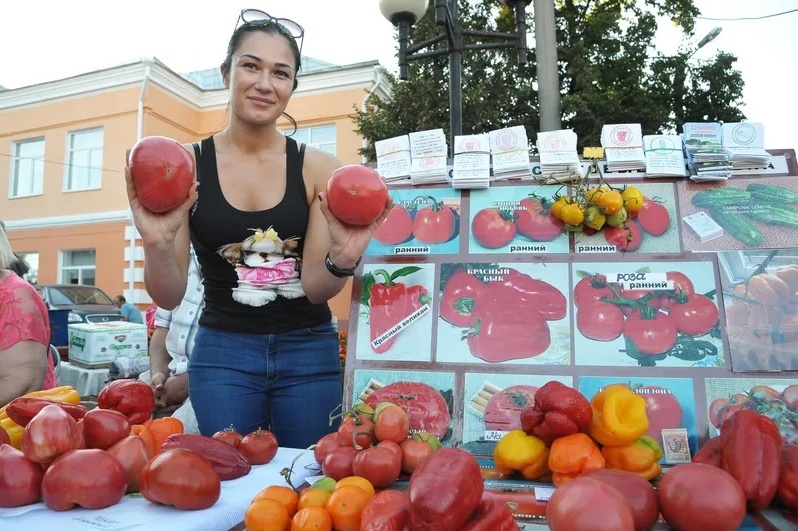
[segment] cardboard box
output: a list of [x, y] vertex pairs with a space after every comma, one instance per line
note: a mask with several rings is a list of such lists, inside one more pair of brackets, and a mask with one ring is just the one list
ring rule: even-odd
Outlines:
[[119, 321], [114, 322], [69, 324], [69, 361], [76, 365], [93, 368], [109, 367], [117, 357], [135, 358], [148, 356], [148, 346], [146, 325]]

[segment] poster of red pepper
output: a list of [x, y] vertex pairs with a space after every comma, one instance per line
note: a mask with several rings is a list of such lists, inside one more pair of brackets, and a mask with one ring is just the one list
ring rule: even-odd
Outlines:
[[431, 362], [432, 328], [432, 295], [434, 291], [434, 264], [383, 264], [365, 266], [361, 283], [360, 311], [358, 316], [357, 359], [376, 359], [388, 361], [410, 361]]
[[394, 205], [385, 222], [378, 229], [366, 250], [366, 256], [449, 254], [459, 254], [459, 236], [461, 201], [460, 191], [449, 188], [426, 188], [422, 189], [398, 189], [390, 190]]
[[447, 363], [492, 364], [510, 363], [524, 364], [567, 365], [571, 363], [569, 306], [567, 296], [569, 289], [567, 263], [445, 263], [441, 265], [440, 284], [440, 297], [437, 336], [436, 362]]
[[559, 187], [530, 185], [524, 186], [514, 186], [497, 186], [482, 190], [475, 190], [470, 193], [469, 226], [469, 250], [470, 254], [495, 253], [526, 254], [569, 253], [570, 247], [568, 234], [564, 229], [564, 223], [553, 216], [550, 211], [553, 202], [552, 195]]
[[699, 261], [611, 262], [573, 262], [572, 266], [575, 319], [574, 348], [576, 365], [660, 367], [724, 367], [725, 361], [717, 301], [714, 261]]

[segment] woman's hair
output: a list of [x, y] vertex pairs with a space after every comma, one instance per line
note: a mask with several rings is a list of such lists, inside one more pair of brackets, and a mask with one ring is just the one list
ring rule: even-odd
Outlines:
[[[232, 60], [233, 56], [238, 49], [244, 37], [248, 34], [257, 31], [280, 36], [287, 41], [295, 61], [294, 77], [292, 91], [296, 90], [298, 83], [297, 77], [301, 66], [301, 60], [300, 51], [295, 38], [283, 32], [276, 22], [263, 25], [256, 25], [244, 23], [235, 30], [229, 41], [226, 56], [220, 67], [223, 75], [229, 76], [232, 66]], [[297, 124], [294, 118], [287, 113], [283, 113], [293, 125], [295, 133], [297, 128]]]
[[10, 242], [5, 231], [5, 226], [1, 220], [0, 222], [0, 269], [8, 269], [9, 267], [16, 259], [11, 247]]

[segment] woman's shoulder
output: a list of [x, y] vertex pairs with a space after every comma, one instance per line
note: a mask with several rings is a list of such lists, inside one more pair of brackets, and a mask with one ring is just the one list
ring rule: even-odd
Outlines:
[[306, 146], [303, 166], [305, 171], [306, 176], [311, 178], [315, 184], [323, 184], [326, 188], [326, 183], [332, 172], [339, 168], [343, 165], [336, 156], [312, 146]]

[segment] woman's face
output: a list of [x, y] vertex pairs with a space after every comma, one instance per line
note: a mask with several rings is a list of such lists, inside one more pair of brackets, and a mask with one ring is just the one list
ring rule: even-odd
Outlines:
[[261, 125], [275, 123], [285, 109], [292, 93], [295, 76], [295, 60], [290, 47], [285, 37], [260, 31], [254, 31], [245, 35], [232, 59], [231, 69], [225, 80], [229, 87], [233, 112], [241, 119], [252, 124]]

